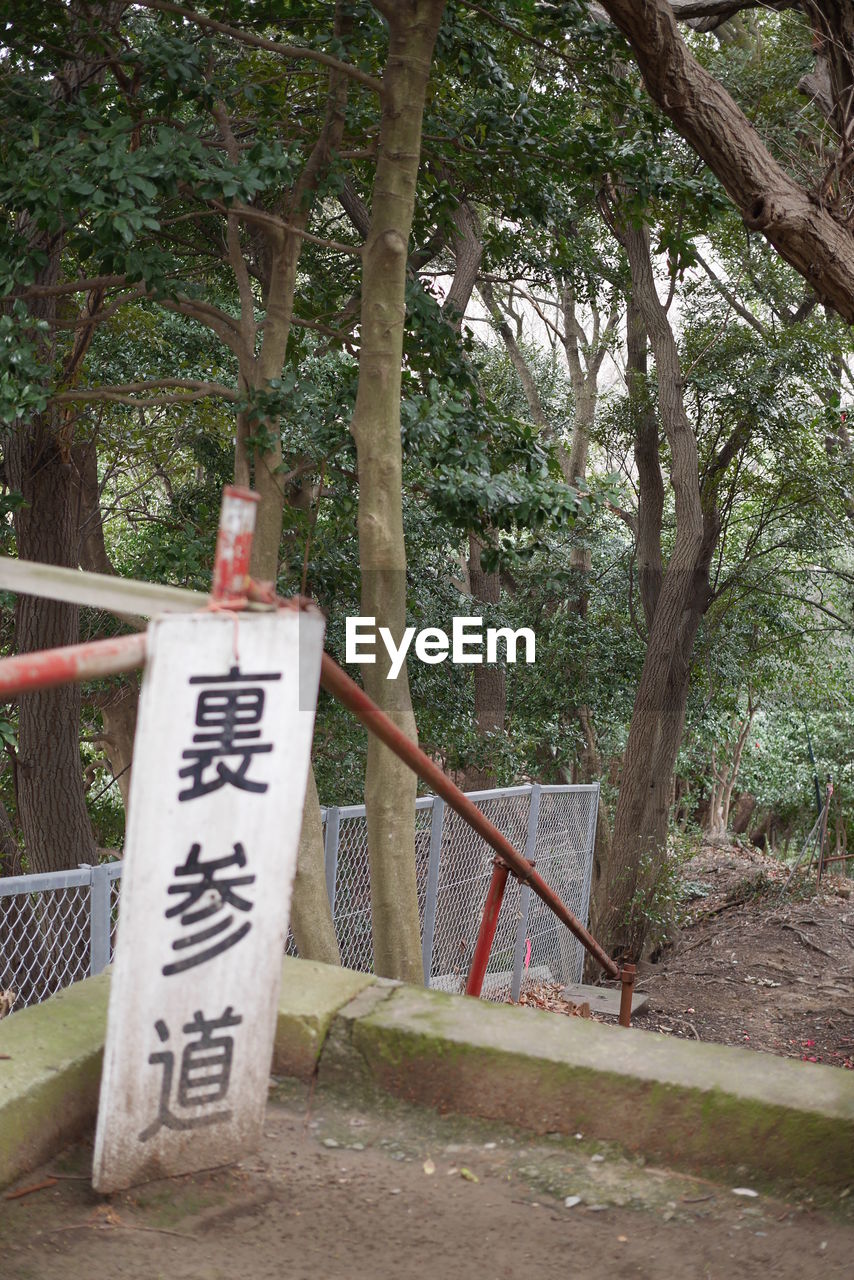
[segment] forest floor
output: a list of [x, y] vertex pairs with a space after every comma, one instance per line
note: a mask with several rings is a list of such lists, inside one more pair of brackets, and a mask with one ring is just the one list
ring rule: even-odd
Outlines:
[[817, 893], [814, 874], [797, 876], [789, 890], [782, 892], [790, 868], [751, 846], [704, 844], [683, 870], [684, 921], [673, 943], [662, 950], [655, 963], [641, 963], [636, 989], [650, 993], [649, 1008], [632, 1019], [637, 1027], [685, 1038], [743, 1047], [854, 1070], [854, 881], [839, 875], [825, 876]]

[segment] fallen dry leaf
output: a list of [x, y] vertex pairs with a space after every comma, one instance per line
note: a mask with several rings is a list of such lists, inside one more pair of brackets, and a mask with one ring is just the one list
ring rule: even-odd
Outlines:
[[524, 1006], [560, 1013], [566, 1016], [579, 1017], [600, 1021], [592, 1012], [588, 1001], [578, 1004], [563, 997], [561, 993], [563, 988], [561, 983], [537, 983], [530, 986], [521, 993], [518, 1004]]

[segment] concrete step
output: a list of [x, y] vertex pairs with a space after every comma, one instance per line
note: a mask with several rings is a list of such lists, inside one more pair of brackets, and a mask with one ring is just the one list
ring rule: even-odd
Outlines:
[[[569, 984], [562, 989], [561, 994], [563, 998], [577, 1004], [588, 1003], [592, 1012], [619, 1015], [621, 993], [619, 988], [608, 988], [584, 984]], [[649, 995], [645, 993], [634, 993], [632, 999], [632, 1014], [644, 1011], [649, 1007]]]

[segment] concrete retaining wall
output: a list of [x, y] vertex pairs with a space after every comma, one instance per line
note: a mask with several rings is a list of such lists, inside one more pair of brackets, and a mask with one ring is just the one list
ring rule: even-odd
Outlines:
[[[285, 960], [273, 1071], [308, 1081], [317, 1073], [317, 1087], [356, 1090], [374, 1097], [390, 1094], [420, 1105], [509, 1122], [534, 1131], [584, 1132], [586, 1138], [606, 1140], [662, 1163], [724, 1177], [789, 1186], [845, 1187], [854, 1179], [854, 1073], [745, 1050], [698, 1043], [521, 1008], [489, 1004], [309, 962]], [[0, 1186], [28, 1171], [95, 1122], [109, 978], [103, 974], [0, 1023]]]

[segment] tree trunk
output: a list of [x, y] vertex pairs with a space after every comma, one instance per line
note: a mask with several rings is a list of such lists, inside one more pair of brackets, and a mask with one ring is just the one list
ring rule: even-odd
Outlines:
[[[94, 838], [86, 807], [79, 747], [80, 689], [70, 683], [59, 688], [24, 694], [19, 698], [18, 809], [30, 871], [45, 871], [71, 868], [96, 859]], [[17, 420], [6, 438], [5, 461], [7, 483], [22, 494], [25, 504], [14, 513], [17, 558], [76, 568], [77, 528], [71, 455], [71, 427], [55, 405], [27, 421]], [[85, 9], [76, 3], [68, 7], [67, 61], [55, 75], [51, 92], [56, 103], [73, 100], [90, 77], [100, 74], [92, 60], [91, 23], [108, 29], [118, 21], [125, 6], [113, 1]], [[72, 644], [78, 640], [78, 607], [19, 594], [15, 610], [16, 647], [19, 653]], [[51, 286], [58, 282], [63, 244], [62, 232], [50, 234], [21, 217], [17, 230], [28, 238], [30, 249], [43, 260], [33, 284]], [[44, 297], [28, 303], [32, 319], [47, 322], [39, 339], [42, 364], [52, 371], [55, 362], [56, 298]], [[64, 374], [73, 378], [73, 361]]]
[[829, 187], [818, 192], [806, 190], [772, 157], [755, 128], [719, 82], [697, 61], [682, 38], [668, 0], [600, 0], [604, 8], [630, 42], [650, 96], [718, 177], [749, 229], [759, 231], [813, 288], [820, 299], [854, 323], [854, 237], [851, 233], [850, 182], [839, 183], [839, 175], [850, 168], [852, 103], [854, 17], [849, 0], [808, 0], [803, 6], [834, 54], [827, 60], [828, 84], [832, 94], [831, 121], [843, 120], [836, 175], [831, 174]]
[[[483, 255], [481, 226], [475, 210], [466, 200], [461, 200], [454, 213], [455, 230], [452, 242], [455, 260], [454, 276], [443, 305], [443, 312], [454, 330], [458, 333], [478, 277]], [[504, 667], [481, 664], [473, 666], [474, 710], [475, 722], [481, 738], [504, 729], [506, 709], [506, 673]], [[488, 573], [482, 568], [481, 555], [484, 544], [476, 534], [470, 533], [467, 572], [469, 590], [472, 598], [486, 604], [497, 605], [500, 601], [500, 574], [498, 570]], [[470, 764], [465, 773], [465, 786], [471, 790], [484, 789], [495, 784], [494, 771]]]
[[300, 957], [335, 965], [340, 964], [340, 957], [327, 894], [322, 826], [318, 796], [314, 774], [312, 769], [309, 773], [304, 806], [296, 877], [293, 888], [290, 923]]
[[[732, 757], [729, 762], [723, 761], [718, 765], [716, 751], [712, 750], [712, 766], [714, 778], [712, 785], [705, 829], [709, 838], [716, 841], [725, 841], [727, 837], [730, 809], [733, 791], [738, 775], [745, 745], [755, 716], [756, 707], [750, 699], [748, 705], [748, 715], [740, 722], [736, 741], [732, 750]], [[727, 743], [726, 754], [731, 749]]]
[[[79, 744], [81, 699], [79, 685], [71, 683], [56, 688], [23, 694], [19, 696], [18, 809], [29, 871], [65, 870], [96, 859], [94, 838], [86, 806]], [[15, 513], [14, 522], [18, 559], [77, 568], [77, 507], [69, 443], [62, 432], [63, 421], [59, 411], [50, 407], [28, 422], [18, 421], [7, 439], [5, 456], [7, 481], [26, 501]], [[76, 643], [79, 639], [77, 606], [21, 594], [16, 598], [15, 617], [16, 649], [22, 654]], [[55, 284], [58, 274], [58, 247], [39, 278], [38, 284]], [[49, 298], [31, 309], [53, 329], [55, 303]], [[45, 363], [52, 363], [53, 348], [44, 351]]]
[[129, 808], [130, 787], [139, 697], [139, 687], [135, 678], [131, 677], [105, 695], [98, 703], [104, 728], [103, 747], [122, 798], [126, 821]]
[[[228, 220], [228, 256], [241, 297], [241, 325], [243, 337], [240, 386], [264, 392], [274, 378], [281, 377], [292, 325], [298, 266], [303, 239], [297, 232], [307, 225], [317, 187], [342, 141], [348, 80], [339, 72], [331, 71], [323, 126], [297, 184], [281, 201], [281, 211], [292, 232], [271, 227], [262, 249], [260, 261], [265, 318], [260, 351], [254, 356], [257, 333], [254, 299], [235, 217]], [[291, 903], [291, 922], [300, 957], [336, 964], [340, 962], [328, 898], [326, 894], [322, 829], [315, 776], [310, 764], [302, 818], [297, 871]], [[248, 446], [249, 424], [244, 415], [238, 425], [235, 455], [235, 483], [247, 485], [254, 478], [254, 490], [260, 495], [249, 570], [255, 579], [277, 583], [285, 497], [282, 475], [283, 454], [278, 420], [270, 419], [264, 422], [269, 434], [268, 448], [251, 454]], [[228, 152], [236, 163], [240, 151], [223, 110], [216, 114]], [[350, 20], [339, 0], [335, 8], [334, 33], [339, 39]]]
[[[402, 460], [400, 430], [400, 403], [407, 257], [421, 147], [421, 131], [428, 76], [445, 0], [413, 0], [405, 5], [386, 2], [377, 5], [389, 23], [389, 42], [369, 234], [363, 250], [360, 369], [356, 403], [351, 428], [357, 448], [359, 492], [358, 520], [362, 613], [388, 629], [399, 644], [406, 618], [406, 567], [402, 511]], [[415, 871], [415, 775], [373, 736], [369, 736], [365, 793], [370, 856], [375, 969], [378, 974], [414, 982], [423, 981]], [[396, 680], [386, 679], [389, 665], [384, 646], [379, 647], [376, 664], [363, 666], [365, 691], [410, 739], [417, 737], [405, 665]]]
[[[77, 561], [84, 571], [114, 576], [115, 570], [107, 550], [104, 537], [97, 464], [97, 448], [95, 440], [77, 443], [72, 449], [78, 541]], [[139, 693], [139, 684], [135, 677], [121, 678], [110, 690], [96, 696], [92, 701], [100, 712], [104, 730], [103, 746], [113, 774], [117, 780], [127, 820]], [[126, 619], [136, 627], [140, 625], [135, 616]]]
[[[612, 859], [604, 894], [599, 894], [598, 938], [614, 954], [638, 958], [646, 932], [645, 905], [658, 880], [666, 855], [666, 838], [672, 775], [683, 731], [693, 642], [708, 600], [708, 569], [719, 526], [715, 510], [703, 512], [696, 440], [687, 420], [681, 393], [681, 373], [675, 341], [654, 285], [647, 232], [626, 224], [614, 226], [629, 256], [632, 281], [632, 299], [652, 343], [656, 360], [660, 410], [671, 453], [671, 481], [675, 496], [677, 534], [663, 581], [654, 574], [645, 583], [651, 594], [644, 602], [650, 626], [647, 650], [632, 715], [613, 833]], [[639, 509], [639, 541], [647, 542], [646, 555], [653, 565], [660, 554], [660, 492], [654, 482], [651, 502]], [[646, 461], [648, 471], [660, 481], [656, 436], [654, 453]]]

